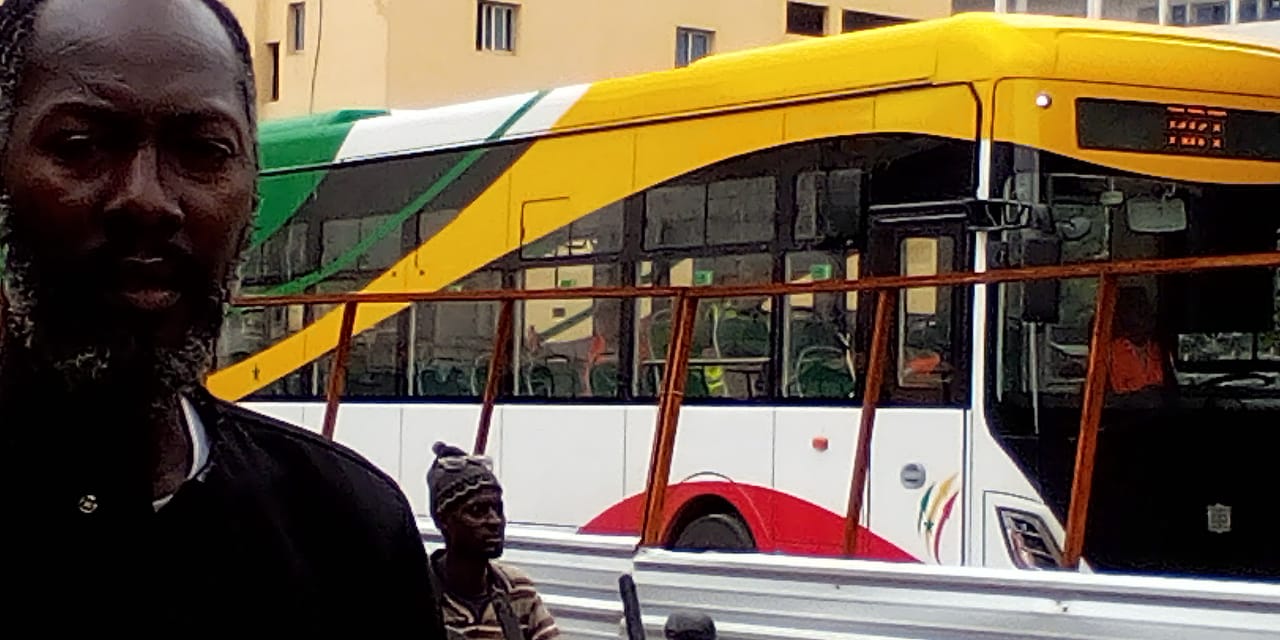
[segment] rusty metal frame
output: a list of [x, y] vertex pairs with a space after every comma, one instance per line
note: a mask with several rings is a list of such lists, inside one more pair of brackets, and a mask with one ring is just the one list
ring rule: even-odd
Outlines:
[[1115, 277], [1104, 275], [1099, 278], [1095, 314], [1088, 357], [1076, 458], [1064, 545], [1063, 563], [1066, 568], [1077, 568], [1082, 555], [1088, 508], [1091, 496], [1098, 434], [1109, 372], [1109, 350], [1094, 348], [1094, 345], [1111, 345], [1118, 286]]
[[684, 292], [673, 300], [674, 310], [672, 332], [666, 355], [666, 365], [658, 400], [658, 411], [647, 479], [640, 542], [641, 546], [656, 546], [661, 544], [664, 537], [664, 515], [666, 492], [669, 481], [679, 416], [687, 381], [688, 362], [699, 299]]
[[326, 390], [326, 407], [322, 429], [322, 436], [330, 441], [334, 437], [340, 398], [345, 387], [347, 369], [354, 329], [354, 324], [358, 303], [350, 301], [343, 303], [343, 312], [338, 344], [335, 352]]
[[478, 428], [473, 449], [474, 455], [483, 455], [486, 451], [490, 433], [492, 417], [500, 390], [502, 376], [507, 367], [513, 334], [514, 299], [504, 299], [501, 304], [487, 376]]
[[889, 350], [888, 342], [899, 290], [912, 288], [971, 286], [1054, 279], [1099, 278], [1099, 289], [1087, 371], [1064, 552], [1064, 565], [1076, 568], [1082, 556], [1099, 426], [1108, 376], [1107, 353], [1095, 346], [1110, 343], [1118, 277], [1157, 275], [1235, 268], [1280, 268], [1280, 251], [1224, 256], [1084, 263], [917, 276], [868, 277], [857, 280], [700, 287], [632, 287], [452, 292], [406, 292], [244, 297], [235, 301], [236, 306], [253, 307], [317, 304], [343, 304], [342, 324], [327, 390], [323, 435], [332, 439], [347, 368], [357, 305], [361, 304], [468, 301], [502, 303], [475, 446], [476, 453], [482, 453], [487, 445], [489, 427], [512, 340], [513, 309], [515, 301], [582, 299], [673, 298], [676, 310], [663, 380], [645, 495], [641, 545], [651, 546], [663, 544], [665, 499], [688, 368], [690, 342], [699, 299], [865, 291], [878, 293], [855, 458], [842, 546], [846, 554], [854, 555], [858, 546], [861, 509], [868, 477], [875, 416]]
[[862, 510], [871, 461], [871, 448], [875, 417], [880, 398], [884, 371], [889, 356], [889, 340], [898, 294], [897, 289], [882, 289], [877, 292], [877, 300], [861, 414], [845, 522], [843, 548], [844, 554], [851, 557], [856, 555]]

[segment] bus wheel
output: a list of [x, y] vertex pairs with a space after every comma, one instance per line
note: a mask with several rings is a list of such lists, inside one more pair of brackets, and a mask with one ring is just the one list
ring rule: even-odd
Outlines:
[[689, 522], [676, 537], [671, 546], [672, 550], [687, 551], [755, 551], [756, 546], [749, 528], [737, 515], [715, 513], [701, 516]]

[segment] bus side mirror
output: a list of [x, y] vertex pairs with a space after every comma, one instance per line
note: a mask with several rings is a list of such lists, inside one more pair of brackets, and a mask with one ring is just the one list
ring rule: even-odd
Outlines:
[[[1045, 234], [1030, 230], [1024, 230], [1016, 234], [1010, 248], [1012, 261], [1015, 265], [1023, 267], [1046, 266], [1061, 264], [1062, 248], [1062, 240], [1057, 234]], [[1030, 323], [1053, 324], [1059, 322], [1060, 283], [1059, 279], [1046, 279], [1023, 282], [1021, 320]]]
[[1184, 200], [1176, 198], [1134, 198], [1127, 203], [1127, 224], [1134, 233], [1150, 233], [1154, 234], [1179, 232], [1187, 229], [1187, 214]]

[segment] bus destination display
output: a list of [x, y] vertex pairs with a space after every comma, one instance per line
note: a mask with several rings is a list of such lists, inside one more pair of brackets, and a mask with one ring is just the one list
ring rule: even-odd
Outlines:
[[1222, 157], [1230, 158], [1280, 161], [1280, 113], [1234, 110], [1204, 106], [1163, 104], [1092, 99], [1078, 99], [1077, 104], [1077, 134], [1079, 147], [1089, 149]]

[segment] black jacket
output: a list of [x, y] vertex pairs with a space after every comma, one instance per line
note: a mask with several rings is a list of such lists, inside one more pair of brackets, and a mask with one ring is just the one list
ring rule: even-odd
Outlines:
[[[426, 555], [410, 505], [394, 481], [357, 454], [306, 431], [200, 393], [191, 399], [208, 435], [210, 451], [206, 474], [187, 483], [157, 512], [138, 484], [121, 477], [107, 434], [116, 426], [109, 410], [79, 408], [82, 423], [101, 422], [92, 431], [63, 423], [61, 433], [73, 432], [96, 446], [65, 445], [76, 454], [64, 456], [22, 451], [33, 439], [9, 439], [0, 473], [10, 500], [0, 538], [0, 579], [8, 584], [0, 598], [0, 629], [29, 620], [43, 631], [73, 627], [138, 630], [145, 635], [255, 635], [272, 630], [288, 631], [293, 638], [311, 632], [359, 631], [359, 637], [382, 637], [394, 632], [432, 640], [445, 637], [431, 589]], [[0, 403], [6, 429], [32, 429], [28, 433], [58, 433], [59, 424], [75, 413], [52, 411], [54, 424], [40, 424], [42, 412], [12, 412], [15, 402]], [[86, 509], [84, 496], [94, 496]]]

